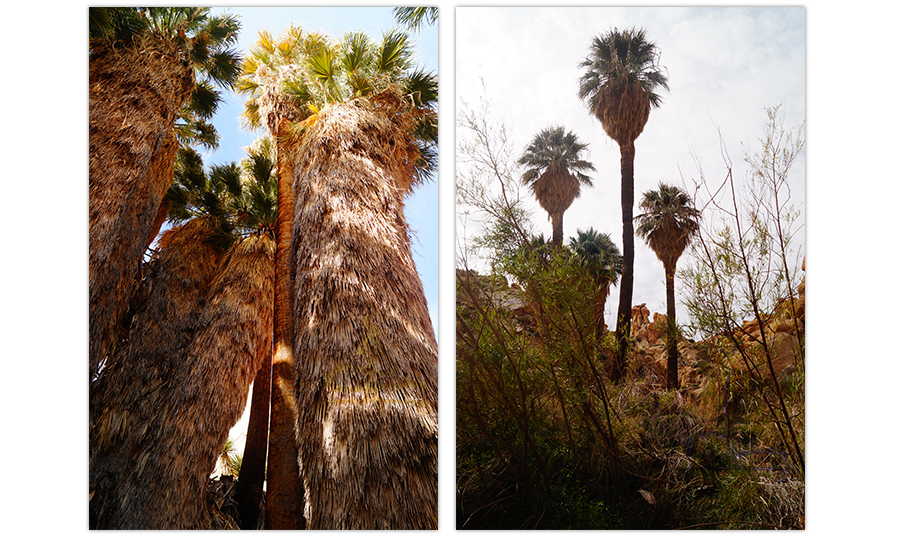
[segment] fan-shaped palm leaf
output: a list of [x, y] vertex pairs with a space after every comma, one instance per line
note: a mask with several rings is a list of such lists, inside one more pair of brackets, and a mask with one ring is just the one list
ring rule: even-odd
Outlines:
[[660, 183], [657, 190], [645, 192], [640, 207], [645, 212], [635, 217], [638, 222], [637, 234], [644, 239], [664, 265], [666, 286], [668, 331], [667, 336], [668, 355], [667, 376], [667, 387], [678, 388], [675, 306], [674, 279], [677, 261], [694, 235], [698, 232], [700, 215], [689, 195], [677, 186]]
[[583, 172], [596, 170], [592, 164], [581, 158], [581, 154], [587, 149], [587, 144], [579, 142], [575, 134], [567, 131], [562, 126], [545, 129], [538, 133], [517, 162], [526, 167], [522, 177], [522, 183], [529, 187], [541, 206], [547, 211], [553, 225], [553, 244], [562, 245], [562, 225], [563, 214], [575, 199], [580, 196], [581, 185], [592, 186], [592, 180]]
[[616, 338], [619, 344], [619, 352], [612, 371], [612, 378], [617, 381], [624, 375], [630, 335], [632, 294], [633, 290], [634, 235], [633, 222], [635, 141], [646, 125], [651, 107], [661, 105], [661, 98], [657, 92], [659, 88], [668, 89], [667, 79], [657, 62], [659, 55], [656, 46], [647, 40], [643, 30], [634, 28], [623, 31], [615, 29], [597, 36], [592, 41], [587, 58], [579, 65], [585, 70], [579, 82], [579, 98], [584, 100], [590, 111], [601, 123], [604, 130], [620, 147], [622, 225], [623, 223], [623, 271], [620, 288], [620, 297], [617, 315]]

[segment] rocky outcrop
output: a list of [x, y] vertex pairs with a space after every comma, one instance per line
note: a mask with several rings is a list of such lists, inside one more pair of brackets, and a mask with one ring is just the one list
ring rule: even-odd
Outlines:
[[[762, 325], [756, 320], [746, 320], [732, 333], [739, 344], [753, 360], [752, 366], [767, 380], [772, 377], [762, 352], [763, 335], [770, 351], [775, 378], [780, 382], [803, 366], [803, 345], [805, 334], [805, 283], [801, 282], [793, 300], [782, 299], [777, 301], [770, 314], [764, 317]], [[635, 376], [655, 385], [665, 387], [668, 357], [666, 345], [667, 315], [659, 313], [652, 313], [644, 303], [632, 307], [631, 335], [633, 340], [632, 357], [629, 368]], [[711, 361], [710, 349], [724, 349], [729, 367], [739, 371], [746, 371], [747, 365], [730, 338], [720, 335], [709, 340], [696, 342], [682, 337], [678, 339], [679, 385], [687, 391], [701, 392], [708, 380], [709, 372], [707, 368]], [[476, 295], [487, 299], [507, 312], [516, 322], [516, 333], [527, 332], [533, 335], [533, 317], [522, 293], [515, 284], [510, 285], [501, 277], [482, 276], [476, 273], [457, 270], [458, 288], [469, 286], [478, 290]], [[460, 305], [472, 307], [469, 295], [458, 292], [457, 300]]]
[[[667, 368], [667, 354], [666, 339], [668, 318], [665, 314], [651, 313], [644, 303], [632, 307], [632, 320], [633, 358], [632, 367], [637, 376], [647, 378], [650, 382], [665, 385]], [[706, 357], [701, 346], [688, 339], [678, 338], [679, 362], [679, 380], [682, 387], [697, 383], [697, 363]]]
[[[757, 370], [764, 378], [771, 379], [772, 375], [765, 360], [763, 340], [769, 350], [776, 379], [780, 382], [803, 367], [803, 343], [805, 339], [805, 282], [801, 282], [796, 298], [778, 300], [771, 312], [762, 318], [762, 323], [755, 319], [745, 321], [733, 334], [739, 345], [752, 360], [750, 367]], [[642, 377], [653, 383], [665, 384], [667, 365], [666, 332], [667, 316], [659, 313], [651, 314], [645, 303], [632, 307], [633, 370], [637, 376]], [[719, 335], [716, 342], [708, 341], [695, 342], [684, 338], [678, 339], [680, 385], [686, 389], [697, 389], [705, 382], [703, 371], [710, 361], [707, 350], [717, 346], [724, 349], [730, 366], [739, 371], [746, 371], [748, 366], [729, 336]]]

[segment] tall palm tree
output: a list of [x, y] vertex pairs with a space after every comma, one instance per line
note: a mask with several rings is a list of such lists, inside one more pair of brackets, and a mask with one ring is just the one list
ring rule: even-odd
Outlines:
[[601, 123], [605, 132], [619, 145], [620, 151], [622, 220], [623, 226], [623, 268], [617, 317], [616, 334], [619, 350], [612, 374], [614, 381], [624, 376], [631, 321], [631, 307], [633, 288], [634, 234], [632, 221], [634, 197], [634, 169], [635, 141], [642, 131], [648, 119], [651, 107], [658, 107], [662, 100], [657, 92], [660, 88], [668, 89], [667, 78], [657, 63], [658, 55], [657, 47], [646, 39], [643, 29], [613, 30], [593, 38], [588, 56], [580, 65], [585, 70], [579, 82], [579, 98], [585, 101], [590, 111]]
[[657, 190], [645, 192], [639, 208], [644, 212], [637, 216], [638, 226], [636, 231], [647, 243], [664, 265], [666, 281], [667, 313], [668, 330], [667, 335], [668, 361], [667, 366], [667, 388], [678, 388], [674, 279], [677, 261], [699, 229], [700, 212], [694, 207], [690, 196], [677, 186], [660, 183]]
[[[258, 140], [247, 149], [247, 156], [239, 165], [235, 163], [212, 166], [208, 175], [204, 170], [202, 160], [197, 152], [188, 148], [179, 151], [174, 182], [164, 200], [170, 209], [169, 220], [175, 224], [204, 215], [214, 215], [224, 220], [223, 227], [241, 235], [266, 234], [274, 238], [276, 234], [277, 206], [277, 176], [274, 160], [274, 145], [269, 137], [265, 137]], [[235, 486], [235, 498], [238, 502], [241, 528], [256, 529], [265, 476], [268, 435], [271, 380], [271, 353], [266, 353], [254, 380], [249, 420], [240, 476]]]
[[268, 467], [265, 527], [269, 529], [301, 529], [305, 527], [303, 509], [304, 495], [300, 479], [294, 430], [296, 422], [296, 398], [294, 392], [294, 362], [292, 346], [292, 330], [290, 248], [290, 238], [294, 212], [292, 151], [296, 144], [294, 133], [308, 116], [302, 104], [284, 94], [283, 85], [305, 60], [308, 54], [329, 44], [321, 34], [307, 32], [299, 27], [292, 26], [276, 41], [267, 31], [259, 32], [257, 44], [249, 50], [242, 65], [242, 74], [236, 86], [238, 92], [247, 96], [243, 118], [246, 125], [252, 129], [265, 128], [274, 144], [274, 154], [277, 170], [276, 271], [273, 334], [274, 350], [271, 367], [270, 426], [268, 442]]
[[[279, 220], [292, 226], [292, 235], [279, 233], [279, 255], [284, 236], [291, 242], [283, 257], [296, 277], [287, 296], [276, 291], [276, 311], [288, 304], [287, 317], [292, 318], [297, 420], [295, 429], [309, 506], [309, 528], [434, 527], [436, 516], [436, 347], [421, 287], [409, 254], [409, 240], [402, 212], [403, 196], [418, 182], [427, 178], [436, 165], [436, 76], [413, 66], [411, 42], [403, 32], [387, 32], [379, 43], [360, 33], [348, 33], [339, 41], [291, 27], [278, 42], [264, 33], [248, 59], [239, 89], [250, 96], [244, 113], [250, 124], [265, 125], [290, 151], [278, 152], [279, 179], [292, 178], [295, 201], [283, 211], [279, 184]], [[351, 398], [359, 381], [366, 383], [368, 405]], [[270, 453], [269, 503], [276, 490]], [[276, 411], [274, 390], [270, 446], [274, 444]], [[347, 444], [353, 447], [352, 459], [343, 458]], [[398, 310], [398, 294], [403, 294], [403, 310]]]
[[162, 235], [155, 259], [151, 261], [143, 302], [137, 305], [126, 343], [102, 372], [91, 391], [91, 523], [93, 528], [208, 528], [205, 497], [206, 482], [230, 428], [237, 422], [246, 404], [249, 385], [271, 352], [272, 295], [274, 275], [274, 242], [265, 215], [275, 215], [272, 208], [257, 210], [255, 204], [272, 206], [275, 198], [258, 195], [272, 182], [243, 179], [237, 165], [213, 166], [207, 175], [196, 152], [184, 148], [179, 152], [175, 183], [169, 191], [173, 223], [184, 222]]
[[[235, 497], [238, 503], [241, 529], [250, 530], [259, 528], [260, 509], [266, 472], [271, 396], [272, 354], [268, 352], [253, 381], [253, 391], [245, 445], [239, 479], [235, 488]], [[260, 232], [265, 230], [272, 237], [277, 236], [277, 197], [278, 181], [275, 163], [275, 147], [270, 137], [263, 137], [248, 149], [247, 158], [240, 163], [244, 174], [249, 180], [245, 185], [244, 194], [234, 208], [241, 225]]]
[[569, 246], [577, 256], [577, 260], [585, 269], [597, 286], [597, 294], [595, 300], [596, 337], [598, 341], [602, 336], [605, 329], [604, 313], [606, 300], [609, 294], [611, 286], [616, 284], [622, 272], [622, 260], [621, 253], [608, 234], [599, 232], [590, 227], [587, 231], [577, 230], [577, 236], [570, 238]]
[[114, 351], [116, 327], [125, 312], [145, 247], [152, 238], [158, 208], [171, 180], [179, 134], [176, 129], [177, 119], [186, 102], [198, 114], [204, 104], [214, 109], [217, 97], [212, 85], [229, 86], [237, 74], [237, 55], [228, 48], [236, 42], [239, 23], [234, 15], [210, 16], [208, 8], [90, 8], [89, 44], [90, 248], [89, 264], [90, 336], [89, 366], [93, 377], [102, 363]]
[[586, 150], [587, 144], [579, 142], [576, 135], [559, 126], [545, 129], [539, 132], [525, 150], [518, 163], [526, 167], [522, 179], [523, 184], [529, 187], [541, 206], [547, 211], [553, 227], [552, 243], [559, 247], [562, 243], [563, 235], [563, 214], [580, 194], [582, 185], [592, 186], [592, 180], [582, 171], [595, 171], [594, 166], [581, 158], [582, 152]]

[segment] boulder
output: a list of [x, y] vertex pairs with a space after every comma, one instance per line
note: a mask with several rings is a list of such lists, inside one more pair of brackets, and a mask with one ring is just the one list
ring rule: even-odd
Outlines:
[[653, 322], [647, 324], [648, 340], [652, 343], [656, 343], [661, 342], [665, 343], [667, 331], [667, 316], [662, 314], [654, 313], [653, 316]]

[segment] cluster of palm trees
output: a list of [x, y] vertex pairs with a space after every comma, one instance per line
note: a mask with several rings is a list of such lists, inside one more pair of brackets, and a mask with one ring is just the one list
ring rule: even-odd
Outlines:
[[[623, 254], [619, 260], [607, 255], [607, 260], [621, 263], [621, 283], [616, 328], [617, 355], [611, 369], [612, 380], [620, 380], [625, 374], [630, 332], [634, 266], [634, 220], [639, 222], [638, 232], [663, 263], [666, 275], [669, 355], [667, 385], [677, 389], [677, 350], [675, 336], [674, 274], [677, 260], [698, 228], [699, 213], [686, 193], [676, 186], [660, 183], [659, 190], [645, 192], [640, 206], [645, 212], [634, 217], [634, 171], [635, 141], [644, 129], [651, 109], [662, 104], [658, 89], [668, 89], [667, 77], [658, 63], [657, 47], [647, 39], [642, 29], [612, 30], [593, 38], [588, 56], [580, 65], [584, 70], [579, 82], [578, 94], [601, 124], [605, 132], [620, 147]], [[582, 186], [592, 186], [592, 180], [584, 172], [596, 170], [582, 155], [588, 146], [562, 127], [551, 127], [538, 133], [527, 147], [518, 162], [526, 168], [522, 180], [548, 214], [553, 225], [552, 244], [562, 245], [562, 228], [563, 214], [580, 194]], [[598, 279], [598, 286], [608, 294], [608, 286], [615, 283], [614, 279]], [[579, 230], [579, 239], [573, 239], [573, 247], [585, 238]], [[602, 312], [598, 333], [602, 333]]]
[[[208, 8], [90, 8], [90, 522], [92, 528], [207, 528], [205, 485], [229, 430], [240, 416], [253, 382], [250, 427], [237, 490], [243, 527], [255, 528], [263, 480], [267, 479], [266, 528], [437, 528], [437, 347], [422, 288], [412, 260], [403, 206], [404, 196], [436, 169], [437, 77], [415, 65], [411, 40], [401, 31], [387, 32], [380, 41], [355, 32], [338, 39], [292, 26], [278, 40], [262, 32], [256, 45], [243, 59], [233, 48], [241, 24], [235, 15], [212, 16]], [[246, 95], [245, 123], [268, 132], [240, 163], [205, 167], [194, 145], [216, 146], [217, 135], [209, 122], [224, 88]], [[174, 226], [160, 236], [148, 262], [143, 259], [166, 219]], [[408, 15], [423, 19], [437, 14], [419, 10]]]

